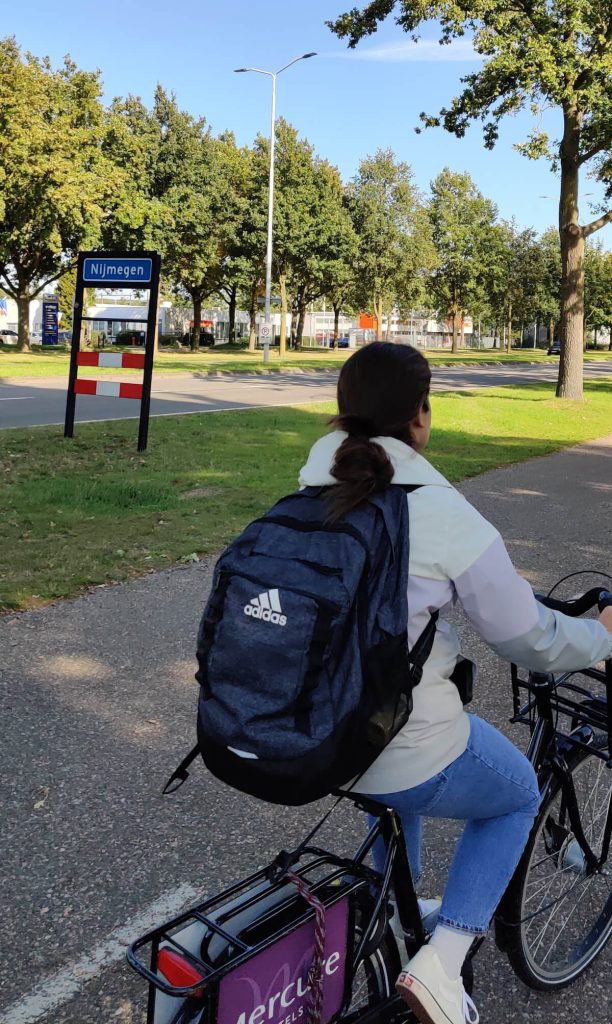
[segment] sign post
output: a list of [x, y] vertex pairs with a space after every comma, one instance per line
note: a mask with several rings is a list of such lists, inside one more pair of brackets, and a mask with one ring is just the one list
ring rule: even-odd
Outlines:
[[[157, 313], [161, 259], [156, 252], [135, 253], [131, 252], [102, 251], [80, 253], [78, 259], [73, 321], [73, 326], [64, 436], [73, 437], [76, 397], [77, 393], [141, 399], [138, 441], [138, 451], [144, 451], [147, 446]], [[132, 317], [130, 322], [146, 323], [145, 352], [129, 354], [80, 352], [81, 322], [97, 318], [84, 316], [83, 299], [85, 288], [97, 285], [115, 288], [147, 290], [149, 294], [148, 314], [146, 319], [135, 321]], [[78, 372], [80, 366], [107, 366], [144, 369], [142, 383], [124, 383], [79, 379]], [[111, 322], [123, 320], [117, 316]]]
[[269, 362], [269, 347], [270, 343], [273, 339], [273, 325], [269, 322], [265, 322], [259, 325], [259, 340], [261, 345], [263, 345], [264, 353], [263, 360], [264, 364]]

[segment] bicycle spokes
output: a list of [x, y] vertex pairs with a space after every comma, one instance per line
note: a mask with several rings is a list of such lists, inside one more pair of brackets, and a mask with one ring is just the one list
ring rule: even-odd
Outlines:
[[609, 923], [612, 894], [612, 878], [600, 864], [609, 817], [611, 777], [603, 759], [587, 756], [572, 774], [576, 800], [584, 837], [598, 864], [595, 870], [590, 869], [582, 845], [572, 831], [568, 818], [565, 791], [560, 788], [550, 804], [533, 849], [524, 891], [521, 924], [526, 955], [540, 972], [553, 974], [578, 964]]

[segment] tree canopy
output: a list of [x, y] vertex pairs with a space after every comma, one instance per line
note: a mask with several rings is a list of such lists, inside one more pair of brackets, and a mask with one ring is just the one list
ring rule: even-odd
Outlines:
[[603, 209], [589, 224], [579, 224], [578, 183], [580, 169], [590, 161], [592, 174], [602, 182], [608, 201], [612, 196], [612, 9], [608, 0], [408, 0], [372, 0], [361, 8], [354, 8], [327, 25], [351, 47], [376, 30], [381, 22], [394, 13], [397, 24], [416, 40], [424, 24], [438, 23], [440, 43], [446, 45], [467, 34], [472, 37], [475, 51], [484, 58], [480, 69], [462, 78], [460, 94], [436, 114], [421, 113], [424, 126], [441, 126], [461, 138], [472, 121], [482, 121], [485, 147], [495, 146], [501, 120], [530, 104], [534, 114], [551, 105], [560, 109], [563, 116], [563, 137], [553, 145], [546, 134], [536, 127], [519, 149], [530, 158], [545, 156], [561, 171], [559, 225], [562, 266], [561, 293], [561, 328], [562, 346], [557, 394], [566, 397], [582, 397], [582, 343], [584, 308], [584, 239], [612, 220], [612, 209]]
[[412, 171], [407, 163], [396, 160], [392, 150], [379, 150], [360, 162], [359, 169], [349, 188], [349, 200], [359, 244], [356, 268], [357, 294], [362, 307], [374, 314], [378, 340], [382, 337], [383, 317], [389, 316], [394, 306], [409, 304], [411, 294], [418, 295], [421, 275], [433, 267], [436, 258], [426, 211], [414, 184]]
[[100, 102], [101, 86], [98, 73], [79, 70], [68, 57], [59, 69], [54, 69], [49, 60], [22, 54], [14, 39], [4, 39], [0, 46], [0, 284], [19, 304], [19, 348], [29, 348], [28, 315], [29, 302], [70, 266], [79, 250], [99, 244], [106, 202], [117, 186], [119, 172], [102, 151], [101, 142], [104, 131], [104, 111]]

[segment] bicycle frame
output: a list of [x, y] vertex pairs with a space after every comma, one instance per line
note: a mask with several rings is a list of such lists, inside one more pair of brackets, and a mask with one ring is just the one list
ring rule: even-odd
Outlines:
[[[591, 848], [583, 830], [573, 779], [567, 765], [567, 754], [573, 749], [584, 749], [606, 761], [607, 767], [612, 769], [612, 662], [607, 660], [604, 672], [594, 669], [583, 670], [580, 674], [604, 684], [606, 689], [606, 700], [570, 681], [574, 673], [568, 671], [556, 679], [551, 674], [530, 673], [527, 680], [520, 680], [516, 666], [512, 664], [512, 676], [514, 711], [511, 723], [521, 722], [529, 725], [532, 734], [526, 755], [540, 777], [543, 798], [555, 779], [559, 782], [572, 831], [584, 856], [587, 873], [592, 874], [601, 870], [608, 858], [612, 835], [612, 800], [608, 807], [601, 854], [598, 858]], [[592, 747], [593, 730], [603, 731], [608, 736], [608, 753]], [[556, 722], [561, 715], [569, 716], [572, 730], [568, 733], [557, 729]], [[528, 704], [521, 706], [520, 694], [521, 686], [531, 694]], [[574, 695], [582, 697], [581, 701], [576, 700]]]
[[[376, 819], [353, 858], [342, 858], [309, 843], [316, 829], [291, 853], [282, 852], [269, 866], [133, 942], [127, 953], [129, 964], [149, 982], [148, 1024], [156, 1024], [155, 1002], [158, 993], [180, 1002], [177, 1012], [164, 1018], [164, 1024], [181, 1024], [187, 1020], [218, 1024], [219, 988], [228, 975], [279, 944], [313, 921], [313, 910], [291, 886], [285, 872], [293, 870], [330, 912], [343, 900], [347, 901], [342, 1004], [326, 1020], [338, 1020], [350, 1007], [355, 974], [363, 960], [376, 950], [389, 927], [390, 891], [392, 887], [409, 957], [426, 941], [400, 820], [396, 812], [357, 793], [340, 794]], [[567, 763], [569, 752], [579, 748], [603, 759], [612, 769], [612, 661], [606, 661], [605, 672], [590, 668], [579, 673], [605, 685], [605, 699], [572, 681], [572, 671], [557, 678], [532, 672], [526, 680], [519, 678], [517, 666], [512, 665], [513, 723], [527, 723], [531, 732], [527, 755], [539, 776], [542, 798], [557, 779], [562, 790], [563, 806], [590, 875], [601, 870], [607, 860], [612, 842], [612, 801], [608, 807], [600, 857], [591, 848], [583, 830], [573, 779]], [[408, 1013], [399, 996], [393, 995], [373, 1008], [350, 1014], [351, 1024], [391, 1024]], [[172, 984], [157, 970], [160, 950], [176, 950], [197, 973], [193, 984]], [[365, 861], [379, 837], [385, 843], [386, 855], [382, 874], [368, 867]], [[594, 731], [608, 735], [607, 754], [593, 745]], [[195, 949], [181, 941], [191, 928], [196, 928]], [[558, 729], [558, 720], [565, 715], [571, 722], [569, 733]], [[477, 940], [467, 956], [471, 960], [484, 939]], [[521, 704], [521, 687], [529, 693], [527, 704]], [[149, 967], [142, 960], [142, 950], [148, 953]], [[320, 869], [325, 877], [312, 878]]]

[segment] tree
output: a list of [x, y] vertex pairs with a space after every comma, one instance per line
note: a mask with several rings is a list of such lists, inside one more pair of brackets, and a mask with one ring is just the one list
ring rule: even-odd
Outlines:
[[53, 69], [48, 58], [38, 59], [30, 54], [22, 54], [14, 39], [0, 40], [0, 180], [2, 191], [0, 202], [0, 284], [18, 305], [18, 347], [29, 351], [29, 302], [72, 265], [79, 250], [97, 244], [107, 201], [119, 185], [115, 170], [103, 153], [104, 113], [100, 101], [101, 87], [98, 73], [82, 71], [67, 57], [60, 69]]
[[[301, 345], [307, 306], [325, 294], [333, 294], [337, 303], [349, 276], [354, 280], [354, 261], [357, 250], [357, 239], [346, 203], [339, 171], [325, 160], [315, 159], [312, 168], [312, 202], [308, 210], [304, 212], [301, 224], [301, 243], [294, 253], [291, 263], [291, 275], [290, 286], [294, 295], [294, 308], [296, 316], [295, 342], [297, 346]], [[337, 336], [339, 310], [335, 314], [335, 333]]]
[[[76, 287], [77, 272], [76, 267], [72, 267], [58, 279], [56, 291], [61, 319], [61, 325], [62, 329], [71, 329], [73, 322], [73, 306]], [[84, 310], [95, 302], [95, 289], [85, 289], [84, 293], [83, 304]]]
[[[279, 286], [281, 305], [281, 324], [279, 346], [281, 358], [286, 352], [286, 318], [289, 307], [289, 290], [292, 283], [295, 289], [297, 312], [308, 301], [308, 283], [304, 267], [308, 262], [308, 246], [313, 240], [311, 229], [319, 194], [315, 178], [314, 159], [314, 147], [307, 141], [298, 137], [297, 130], [280, 117], [276, 126], [276, 166], [273, 235], [273, 271]], [[293, 276], [294, 268], [302, 263], [302, 289]]]
[[514, 323], [518, 321], [521, 325], [521, 342], [525, 323], [534, 320], [537, 314], [543, 285], [547, 283], [547, 269], [539, 242], [533, 229], [519, 230], [514, 222], [505, 222], [494, 227], [491, 248], [487, 247], [487, 268], [485, 272], [486, 289], [490, 305], [497, 319], [505, 324], [507, 351], [511, 350]]
[[[438, 263], [432, 279], [433, 292], [441, 312], [450, 316], [452, 324], [452, 351], [456, 353], [458, 346], [458, 333], [464, 317], [482, 289], [486, 274], [491, 275], [492, 268], [499, 266], [492, 258], [496, 238], [492, 233], [496, 212], [495, 206], [480, 193], [467, 173], [459, 174], [444, 168], [431, 185], [432, 196], [429, 207], [429, 213]], [[501, 277], [506, 280], [505, 265], [502, 264]]]
[[[197, 351], [199, 347], [203, 303], [207, 297], [220, 290], [226, 280], [225, 273], [243, 207], [242, 174], [238, 152], [232, 135], [214, 139], [208, 131], [204, 132], [202, 122], [190, 122], [190, 116], [182, 113], [179, 118], [186, 124], [186, 136], [190, 140], [182, 154], [182, 170], [178, 178], [169, 178], [170, 184], [163, 197], [172, 217], [172, 226], [166, 252], [167, 272], [178, 288], [190, 294], [194, 310], [194, 325], [191, 341], [192, 350]], [[169, 137], [169, 131], [164, 140], [163, 150]]]
[[589, 224], [580, 225], [578, 199], [580, 169], [590, 162], [594, 173], [605, 185], [607, 198], [612, 198], [612, 118], [609, 113], [612, 101], [612, 18], [609, 0], [461, 0], [372, 0], [361, 9], [355, 8], [328, 24], [337, 35], [348, 38], [352, 48], [365, 36], [376, 31], [380, 22], [397, 9], [397, 23], [416, 40], [421, 26], [434, 20], [439, 23], [441, 44], [471, 33], [476, 51], [485, 58], [480, 70], [464, 77], [462, 93], [437, 115], [421, 114], [425, 126], [440, 126], [461, 138], [472, 120], [483, 120], [485, 147], [492, 148], [497, 141], [500, 120], [531, 103], [534, 113], [551, 106], [559, 109], [563, 119], [563, 136], [552, 148], [546, 134], [536, 129], [519, 149], [531, 159], [546, 155], [560, 172], [559, 232], [562, 264], [561, 299], [561, 352], [557, 396], [582, 399], [582, 344], [584, 305], [584, 240], [612, 219], [612, 209], [605, 210]]
[[610, 329], [610, 348], [612, 352], [612, 253], [604, 251], [601, 244], [587, 245], [585, 253], [585, 346], [586, 348], [587, 329], [594, 331], [594, 346], [597, 347], [597, 337], [599, 330], [606, 327]]
[[199, 349], [203, 303], [207, 297], [219, 290], [242, 199], [237, 195], [236, 184], [237, 152], [233, 136], [227, 133], [215, 139], [204, 121], [179, 109], [175, 97], [158, 85], [151, 112], [135, 97], [113, 103], [109, 116], [105, 144], [109, 153], [126, 174], [133, 172], [126, 187], [117, 198], [107, 222], [105, 236], [107, 243], [129, 248], [155, 248], [161, 252], [164, 277], [178, 294], [188, 294], [193, 305], [192, 349]]
[[434, 265], [435, 258], [430, 229], [425, 210], [412, 181], [412, 171], [406, 163], [396, 161], [392, 150], [381, 150], [361, 161], [358, 172], [348, 188], [354, 226], [359, 239], [359, 250], [356, 263], [356, 278], [358, 282], [358, 298], [362, 308], [370, 310], [376, 319], [376, 339], [381, 341], [383, 317], [390, 315], [394, 306], [407, 301], [412, 291], [418, 288], [420, 275]]
[[[219, 140], [227, 146], [228, 176], [228, 186], [231, 190], [234, 211], [230, 233], [228, 237], [226, 254], [221, 267], [218, 288], [219, 295], [228, 302], [229, 330], [229, 342], [236, 341], [236, 313], [239, 296], [243, 296], [250, 302], [249, 286], [254, 264], [259, 263], [262, 272], [266, 240], [264, 207], [267, 200], [267, 189], [264, 190], [265, 168], [261, 168], [261, 180], [255, 181], [255, 152], [248, 147], [237, 148], [232, 133], [224, 133]], [[249, 347], [255, 347], [255, 321], [249, 342]], [[255, 294], [254, 320], [259, 294]], [[259, 231], [254, 227], [257, 220]]]
[[558, 231], [554, 228], [548, 228], [540, 237], [538, 244], [538, 251], [540, 263], [540, 270], [538, 276], [538, 287], [536, 292], [535, 313], [538, 322], [542, 320], [548, 325], [548, 339], [550, 344], [554, 341], [560, 317], [561, 273], [561, 258], [558, 240]]
[[257, 335], [257, 317], [259, 302], [265, 291], [265, 270], [267, 235], [268, 174], [269, 164], [269, 142], [262, 136], [258, 136], [252, 148], [245, 148], [242, 152], [244, 175], [244, 201], [241, 214], [229, 250], [224, 280], [236, 285], [239, 293], [243, 296], [249, 312], [249, 351], [255, 351]]

